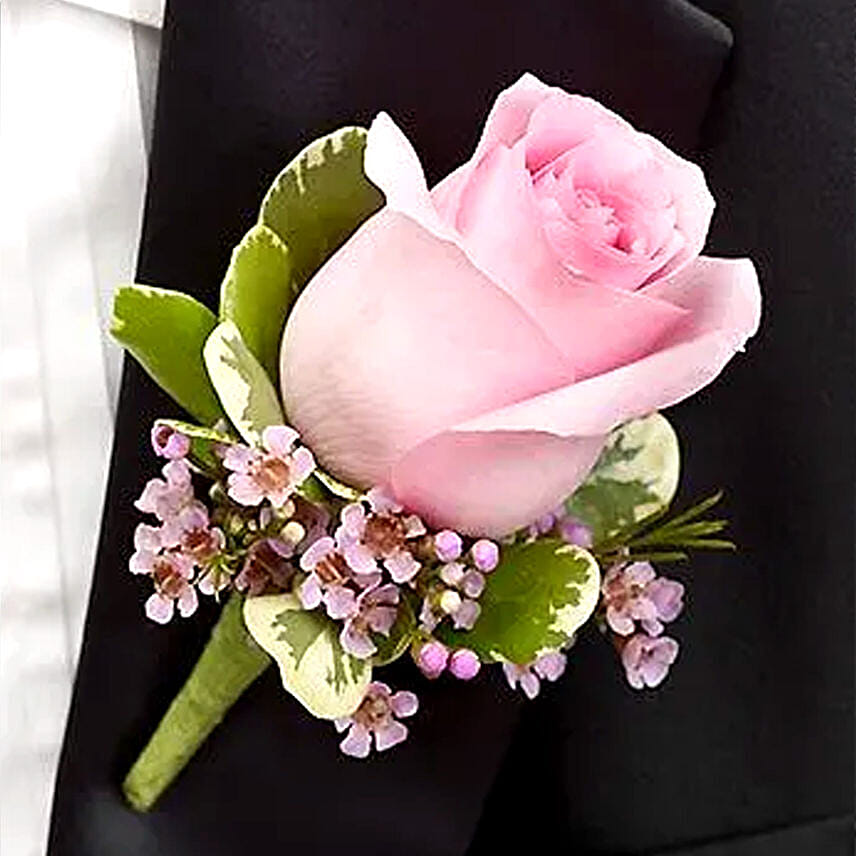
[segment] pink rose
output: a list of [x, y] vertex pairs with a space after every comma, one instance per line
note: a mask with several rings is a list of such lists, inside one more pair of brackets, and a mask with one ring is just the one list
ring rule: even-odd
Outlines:
[[385, 192], [387, 206], [363, 225], [312, 279], [294, 308], [284, 333], [281, 374], [287, 415], [322, 463], [341, 479], [357, 485], [384, 484], [403, 503], [433, 523], [472, 533], [502, 535], [541, 516], [574, 490], [590, 471], [609, 431], [625, 421], [678, 402], [709, 383], [758, 328], [761, 296], [752, 262], [699, 257], [714, 205], [701, 171], [591, 99], [568, 94], [526, 75], [497, 98], [473, 158], [429, 192], [416, 152], [390, 118], [382, 112], [371, 125], [365, 158], [366, 175]]

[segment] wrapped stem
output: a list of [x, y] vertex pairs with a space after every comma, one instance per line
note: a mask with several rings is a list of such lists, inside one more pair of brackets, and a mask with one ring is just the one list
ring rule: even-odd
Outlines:
[[146, 811], [150, 809], [241, 695], [270, 663], [270, 659], [245, 630], [242, 612], [242, 596], [232, 596], [226, 604], [206, 646], [188, 679], [170, 706], [145, 748], [132, 767], [123, 784], [123, 792], [130, 805], [138, 811]]

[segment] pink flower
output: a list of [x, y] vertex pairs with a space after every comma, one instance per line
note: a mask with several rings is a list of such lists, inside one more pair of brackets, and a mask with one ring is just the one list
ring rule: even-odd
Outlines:
[[228, 447], [224, 456], [224, 466], [232, 471], [227, 480], [229, 496], [240, 504], [250, 506], [258, 505], [266, 498], [274, 507], [281, 508], [297, 488], [315, 469], [314, 458], [309, 450], [301, 446], [294, 448], [299, 435], [293, 429], [286, 426], [268, 426], [262, 433], [262, 450], [238, 444]]
[[613, 427], [689, 397], [716, 377], [759, 325], [760, 291], [751, 262], [700, 257], [714, 204], [700, 170], [591, 99], [572, 95], [525, 75], [497, 99], [472, 158], [429, 192], [416, 152], [386, 113], [377, 117], [370, 129], [365, 157], [365, 173], [385, 193], [387, 205], [362, 226], [313, 277], [291, 313], [284, 334], [281, 378], [286, 410], [304, 438], [339, 478], [353, 485], [383, 484], [432, 526], [470, 534], [505, 535], [553, 509], [585, 479]]
[[316, 609], [323, 601], [330, 617], [337, 619], [350, 616], [355, 612], [357, 592], [350, 583], [354, 583], [358, 589], [367, 589], [377, 586], [382, 576], [376, 571], [358, 573], [338, 548], [334, 539], [329, 536], [324, 536], [315, 541], [302, 555], [300, 561], [300, 568], [309, 573], [298, 589], [298, 596], [305, 609]]
[[242, 566], [234, 581], [235, 588], [239, 591], [246, 591], [248, 596], [260, 595], [269, 589], [284, 590], [288, 587], [296, 572], [294, 565], [289, 561], [293, 554], [293, 546], [279, 539], [273, 538], [265, 538], [257, 541], [250, 547]]
[[569, 514], [563, 503], [554, 509], [542, 515], [528, 526], [528, 536], [533, 539], [545, 536], [556, 536], [568, 543], [588, 549], [593, 545], [593, 538], [591, 529], [575, 517]]
[[185, 460], [171, 460], [161, 469], [165, 479], [153, 479], [148, 482], [138, 500], [134, 503], [136, 508], [142, 512], [154, 514], [162, 521], [169, 520], [194, 501], [190, 469]]
[[357, 573], [368, 574], [378, 572], [377, 560], [381, 560], [395, 583], [410, 582], [422, 566], [411, 553], [409, 542], [426, 534], [425, 526], [417, 516], [403, 513], [403, 509], [381, 490], [374, 488], [365, 496], [369, 506], [368, 514], [362, 503], [353, 503], [343, 509], [340, 516], [341, 524], [335, 534], [338, 547], [348, 563]]
[[[347, 617], [343, 614], [345, 621], [340, 636], [342, 647], [354, 657], [364, 659], [373, 655], [378, 650], [371, 638], [370, 632], [388, 636], [397, 616], [399, 599], [399, 589], [393, 584], [387, 584], [376, 588], [368, 589], [357, 596], [353, 608], [348, 607]], [[328, 614], [331, 609], [328, 602]]]
[[509, 663], [503, 663], [503, 669], [510, 688], [515, 689], [518, 683], [525, 694], [530, 700], [535, 698], [540, 690], [540, 680], [545, 679], [554, 682], [562, 675], [565, 669], [567, 660], [566, 655], [558, 651], [553, 651], [542, 654], [531, 663], [521, 665]]
[[677, 658], [679, 647], [678, 641], [666, 636], [653, 637], [640, 633], [631, 637], [624, 646], [621, 652], [621, 660], [626, 672], [627, 681], [634, 689], [641, 689], [645, 687], [655, 688], [665, 679], [671, 666]]
[[408, 728], [398, 721], [395, 717], [405, 718], [413, 715], [418, 710], [418, 700], [414, 692], [400, 691], [393, 694], [386, 684], [379, 682], [373, 682], [369, 686], [364, 699], [354, 714], [333, 721], [338, 732], [349, 731], [340, 744], [342, 752], [353, 757], [364, 758], [369, 754], [373, 737], [376, 750], [383, 751], [405, 740], [408, 734]]
[[176, 603], [181, 617], [187, 617], [194, 613], [198, 604], [197, 592], [190, 582], [193, 574], [193, 561], [180, 553], [166, 553], [155, 557], [150, 571], [155, 587], [155, 593], [150, 596], [145, 604], [146, 615], [152, 620], [161, 624], [166, 624], [172, 619]]
[[173, 460], [185, 457], [190, 450], [190, 442], [189, 438], [168, 425], [155, 423], [151, 430], [151, 443], [156, 454]]
[[653, 567], [648, 562], [635, 562], [625, 566], [614, 566], [606, 573], [602, 585], [603, 602], [606, 607], [606, 622], [615, 633], [624, 636], [630, 636], [636, 629], [635, 621], [639, 621], [643, 629], [653, 637], [663, 632], [663, 622], [673, 621], [682, 610], [684, 587], [678, 582], [657, 576]]
[[203, 565], [223, 550], [225, 543], [223, 532], [217, 527], [211, 527], [207, 510], [201, 503], [192, 502], [163, 524], [160, 534], [161, 545], [165, 548], [176, 548], [192, 559], [198, 565]]

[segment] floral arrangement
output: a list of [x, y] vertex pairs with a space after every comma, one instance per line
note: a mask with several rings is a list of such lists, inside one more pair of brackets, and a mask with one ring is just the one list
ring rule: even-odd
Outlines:
[[153, 587], [143, 609], [158, 624], [193, 615], [202, 596], [224, 604], [202, 657], [123, 783], [127, 799], [138, 810], [150, 808], [243, 691], [273, 660], [286, 690], [314, 716], [332, 721], [345, 754], [360, 758], [390, 748], [418, 729], [418, 694], [377, 680], [383, 666], [408, 655], [426, 680], [472, 680], [490, 666], [501, 667], [509, 687], [533, 698], [567, 669], [576, 635], [591, 625], [614, 645], [628, 683], [634, 690], [659, 686], [678, 656], [679, 644], [666, 630], [684, 608], [684, 586], [656, 570], [696, 549], [733, 549], [722, 536], [725, 520], [708, 517], [719, 493], [678, 513], [671, 509], [679, 478], [679, 445], [673, 428], [658, 411], [691, 395], [712, 380], [759, 326], [760, 294], [752, 262], [700, 256], [714, 205], [701, 170], [594, 101], [524, 77], [498, 96], [472, 158], [429, 191], [416, 152], [384, 112], [369, 129], [343, 128], [309, 145], [280, 173], [263, 200], [258, 221], [235, 249], [223, 281], [218, 315], [183, 293], [137, 285], [117, 290], [112, 334], [195, 421], [156, 420], [150, 443], [166, 463], [135, 503], [149, 519], [137, 526], [129, 569]]

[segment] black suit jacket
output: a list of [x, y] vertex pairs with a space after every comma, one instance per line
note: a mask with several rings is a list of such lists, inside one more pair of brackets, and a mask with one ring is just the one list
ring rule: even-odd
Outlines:
[[[670, 413], [684, 441], [683, 498], [724, 485], [740, 554], [699, 558], [680, 572], [691, 590], [687, 616], [675, 628], [684, 649], [665, 687], [647, 697], [627, 689], [612, 651], [594, 634], [579, 641], [564, 679], [531, 705], [512, 696], [495, 674], [470, 684], [419, 684], [423, 705], [407, 744], [364, 764], [341, 757], [330, 724], [313, 720], [283, 692], [273, 670], [252, 686], [151, 815], [137, 816], [123, 805], [117, 785], [201, 651], [214, 612], [159, 628], [142, 618], [140, 585], [125, 569], [137, 516], [130, 505], [155, 465], [146, 442], [152, 417], [178, 412], [130, 359], [125, 366], [112, 466], [86, 633], [58, 781], [50, 843], [50, 856], [214, 856], [273, 850], [306, 854], [476, 854], [557, 850], [564, 853], [685, 853], [730, 856], [809, 854], [840, 856], [851, 851], [853, 484], [853, 330], [852, 27], [842, 2], [706, 3], [733, 26], [738, 43], [704, 120], [732, 43], [728, 28], [683, 0], [457, 0], [245, 0], [173, 0], [166, 17], [139, 280], [189, 291], [213, 307], [230, 250], [253, 221], [262, 194], [277, 171], [302, 145], [324, 132], [387, 109], [411, 136], [434, 180], [469, 156], [493, 96], [527, 69], [554, 84], [593, 95], [684, 153], [700, 147], [719, 206], [708, 251], [754, 257], [760, 268], [767, 305], [762, 332], [715, 386]], [[400, 683], [420, 682], [414, 671], [398, 667]]]

